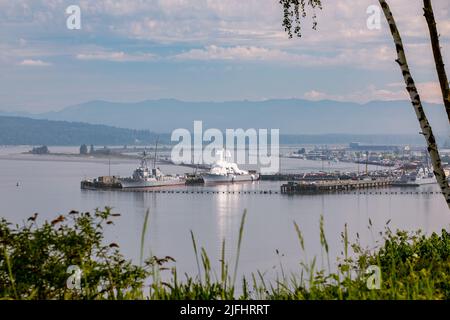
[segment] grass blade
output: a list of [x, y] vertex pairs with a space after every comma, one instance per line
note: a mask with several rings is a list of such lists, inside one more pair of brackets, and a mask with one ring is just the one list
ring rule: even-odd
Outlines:
[[202, 280], [201, 275], [201, 271], [199, 259], [198, 254], [197, 246], [193, 231], [191, 229], [190, 231], [191, 237], [196, 260], [198, 271], [198, 275], [200, 283], [201, 283]]
[[147, 231], [147, 228], [149, 216], [149, 210], [148, 208], [145, 215], [143, 227], [141, 235], [140, 254], [140, 264], [142, 267], [143, 261], [144, 249], [145, 239], [145, 235]]
[[240, 253], [242, 239], [246, 216], [247, 214], [247, 210], [244, 210], [244, 212], [241, 221], [239, 232], [238, 244], [237, 249], [236, 259], [233, 277], [233, 281], [232, 283], [233, 287], [234, 287], [236, 279], [238, 266]]

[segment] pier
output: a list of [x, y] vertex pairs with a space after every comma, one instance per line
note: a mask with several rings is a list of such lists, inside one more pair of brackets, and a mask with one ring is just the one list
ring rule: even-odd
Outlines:
[[118, 179], [118, 177], [114, 176], [100, 176], [100, 177], [90, 180], [88, 179], [82, 180], [80, 185], [81, 189], [100, 190], [105, 190], [122, 189], [122, 186]]
[[382, 178], [384, 179], [366, 180], [348, 180], [340, 181], [340, 180], [308, 182], [289, 182], [281, 186], [281, 194], [313, 194], [331, 192], [342, 191], [346, 191], [358, 189], [380, 188], [385, 187], [391, 186], [395, 179], [389, 178]]
[[348, 172], [346, 173], [337, 171], [335, 172], [322, 172], [324, 171], [316, 172], [294, 173], [278, 173], [274, 174], [260, 175], [260, 180], [265, 181], [304, 181], [308, 182], [317, 181], [333, 181], [356, 180], [362, 180], [363, 178], [384, 179], [391, 178], [395, 177], [391, 171], [381, 170], [383, 171], [372, 172], [368, 173]]
[[348, 175], [339, 174], [335, 173], [330, 173], [320, 172], [318, 173], [280, 173], [274, 174], [260, 175], [260, 180], [265, 181], [309, 181], [330, 180], [338, 180], [351, 179], [352, 177]]

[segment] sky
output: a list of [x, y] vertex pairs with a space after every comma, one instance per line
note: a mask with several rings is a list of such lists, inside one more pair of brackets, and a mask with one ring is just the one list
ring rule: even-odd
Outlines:
[[[317, 30], [312, 30], [312, 21], [308, 17], [303, 22], [303, 37], [289, 39], [282, 26], [282, 10], [278, 0], [12, 0], [0, 0], [0, 111], [46, 112], [93, 100], [128, 102], [150, 99], [171, 98], [189, 101], [216, 101], [281, 99], [296, 98], [318, 100], [326, 99], [364, 103], [373, 100], [392, 100], [407, 99], [390, 33], [382, 12], [380, 29], [368, 29], [367, 21], [371, 14], [366, 12], [369, 6], [379, 4], [374, 0], [323, 0], [323, 9], [316, 12], [318, 23]], [[413, 76], [425, 101], [442, 103], [421, 0], [390, 0], [390, 4], [402, 35]], [[450, 66], [450, 0], [433, 0], [444, 59]], [[81, 10], [81, 29], [68, 30], [66, 7], [77, 4]]]

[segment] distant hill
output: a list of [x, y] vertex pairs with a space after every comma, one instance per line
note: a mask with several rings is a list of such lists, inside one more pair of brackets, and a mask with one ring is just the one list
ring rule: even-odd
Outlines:
[[[297, 99], [257, 101], [199, 102], [187, 102], [171, 99], [151, 100], [135, 103], [117, 103], [102, 101], [93, 101], [65, 108], [59, 111], [26, 116], [36, 118], [53, 120], [76, 121], [94, 124], [103, 124], [125, 128], [144, 129], [156, 132], [169, 133], [176, 128], [183, 128], [192, 129], [193, 120], [202, 120], [205, 128], [218, 128], [222, 130], [226, 128], [279, 128], [282, 134], [329, 134], [333, 133], [352, 134], [418, 134], [420, 128], [411, 104], [407, 101], [375, 101], [365, 104], [331, 101], [312, 101]], [[438, 104], [425, 104], [424, 108], [429, 117], [435, 132], [448, 135], [450, 133], [447, 119], [445, 115], [444, 107]]]
[[[0, 116], [0, 145], [79, 145], [83, 144], [106, 145], [150, 145], [154, 144], [157, 137], [161, 143], [170, 144], [170, 133], [161, 134], [161, 133], [156, 134], [147, 130], [126, 129], [103, 125], [95, 125], [77, 122], [46, 120], [34, 119], [22, 117]], [[391, 145], [406, 144], [423, 145], [424, 142], [423, 137], [417, 134], [399, 134], [395, 135], [385, 134], [314, 134], [288, 135], [282, 134], [280, 137], [280, 144], [347, 144], [351, 142], [358, 142], [370, 144], [386, 144]]]
[[[151, 144], [155, 142], [157, 135], [149, 131], [126, 129], [102, 125], [94, 125], [76, 122], [58, 121], [40, 120], [21, 117], [14, 117], [0, 116], [0, 145], [79, 145], [83, 144], [106, 145]], [[160, 135], [160, 140], [164, 140], [168, 141], [169, 135]]]

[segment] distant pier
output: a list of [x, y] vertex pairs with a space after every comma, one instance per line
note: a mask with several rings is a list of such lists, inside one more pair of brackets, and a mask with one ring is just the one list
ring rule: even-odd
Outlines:
[[345, 176], [340, 174], [332, 173], [279, 173], [275, 174], [260, 175], [260, 180], [265, 181], [308, 181], [329, 180], [338, 180], [351, 179], [351, 176]]
[[295, 173], [278, 173], [274, 174], [260, 175], [260, 180], [265, 181], [304, 181], [308, 182], [315, 181], [338, 181], [357, 180], [361, 180], [368, 176], [375, 179], [386, 179], [394, 177], [391, 171], [380, 171], [378, 172], [363, 173], [353, 172], [344, 173], [340, 172], [317, 172]]
[[381, 178], [383, 179], [367, 180], [348, 180], [340, 181], [340, 180], [308, 182], [289, 182], [281, 186], [281, 194], [312, 194], [332, 192], [341, 191], [346, 191], [360, 189], [380, 188], [387, 187], [391, 186], [395, 179], [389, 178]]
[[82, 180], [80, 185], [81, 189], [96, 190], [103, 190], [122, 189], [122, 186], [120, 182], [116, 176], [101, 176], [97, 178], [92, 180], [85, 179], [87, 180]]

